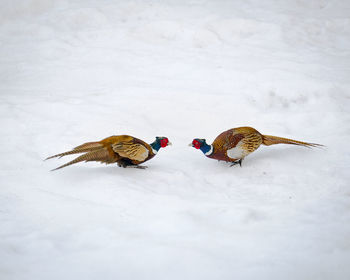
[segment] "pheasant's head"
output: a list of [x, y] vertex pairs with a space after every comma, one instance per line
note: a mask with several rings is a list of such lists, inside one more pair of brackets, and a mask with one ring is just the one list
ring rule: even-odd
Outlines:
[[156, 137], [156, 142], [159, 143], [159, 144], [161, 148], [165, 148], [167, 146], [172, 145], [171, 142], [170, 143], [167, 137]]
[[205, 145], [206, 145], [206, 140], [204, 139], [194, 138], [196, 139], [193, 139], [192, 143], [188, 145], [193, 147], [195, 147], [193, 148], [199, 149]]
[[202, 139], [197, 138], [193, 139], [192, 143], [189, 144], [189, 146], [194, 147], [194, 148], [199, 149], [207, 156], [211, 154], [213, 150], [211, 145], [209, 145], [207, 144], [205, 139]]
[[152, 148], [155, 153], [161, 148], [165, 148], [166, 146], [173, 145], [169, 141], [167, 137], [159, 137], [157, 136], [155, 141], [154, 142], [150, 144]]

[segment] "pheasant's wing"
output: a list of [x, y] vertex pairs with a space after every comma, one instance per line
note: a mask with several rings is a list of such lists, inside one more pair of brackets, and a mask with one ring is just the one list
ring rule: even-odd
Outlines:
[[113, 151], [117, 153], [122, 157], [123, 157], [142, 162], [147, 158], [149, 154], [149, 150], [143, 145], [138, 143], [126, 142], [122, 142], [114, 144], [112, 146]]
[[257, 149], [259, 148], [259, 147], [262, 143], [262, 138], [260, 134], [254, 133], [247, 133], [243, 139], [242, 138], [242, 142], [241, 146], [247, 153], [247, 154], [251, 153]]
[[223, 145], [224, 149], [228, 150], [229, 149], [236, 147], [240, 141], [244, 138], [244, 136], [243, 134], [227, 133], [224, 138], [223, 141]]

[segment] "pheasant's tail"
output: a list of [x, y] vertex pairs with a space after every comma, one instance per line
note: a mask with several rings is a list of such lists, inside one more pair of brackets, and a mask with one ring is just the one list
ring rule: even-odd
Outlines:
[[102, 163], [112, 163], [113, 161], [107, 149], [105, 148], [100, 148], [100, 149], [89, 152], [86, 153], [67, 163], [52, 170], [51, 171], [57, 170], [68, 166], [79, 162], [86, 161], [84, 162], [93, 161], [99, 161]]
[[267, 135], [262, 135], [263, 137], [263, 142], [262, 144], [269, 146], [269, 145], [280, 144], [290, 144], [303, 146], [308, 147], [320, 147], [324, 145], [313, 143], [304, 142], [291, 139], [273, 136]]
[[89, 152], [97, 150], [102, 148], [103, 146], [101, 143], [97, 142], [88, 142], [74, 148], [73, 150], [57, 154], [49, 157], [44, 160], [46, 160], [57, 157], [59, 157], [59, 158], [64, 156], [73, 154]]

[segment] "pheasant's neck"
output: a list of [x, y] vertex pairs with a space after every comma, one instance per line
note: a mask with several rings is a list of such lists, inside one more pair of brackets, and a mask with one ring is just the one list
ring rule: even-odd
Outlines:
[[161, 146], [159, 145], [161, 144], [156, 141], [150, 144], [150, 145], [154, 154], [158, 154], [157, 153]]
[[207, 156], [211, 155], [213, 152], [213, 146], [211, 145], [205, 144], [200, 148], [203, 153]]

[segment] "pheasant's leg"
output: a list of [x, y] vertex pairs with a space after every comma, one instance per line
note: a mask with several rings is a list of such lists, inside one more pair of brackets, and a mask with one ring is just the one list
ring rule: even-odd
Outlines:
[[149, 167], [145, 166], [133, 165], [129, 165], [125, 167], [130, 168], [145, 169]]
[[127, 160], [123, 159], [122, 159], [117, 162], [119, 167], [121, 167], [125, 168], [133, 164]]
[[237, 160], [239, 161], [232, 162], [232, 165], [231, 163], [230, 167], [234, 166], [238, 164], [241, 166], [242, 166], [242, 159]]
[[126, 159], [122, 159], [118, 161], [118, 165], [119, 167], [128, 168], [132, 168], [145, 169], [148, 167], [146, 166], [140, 166], [133, 163], [130, 160]]

